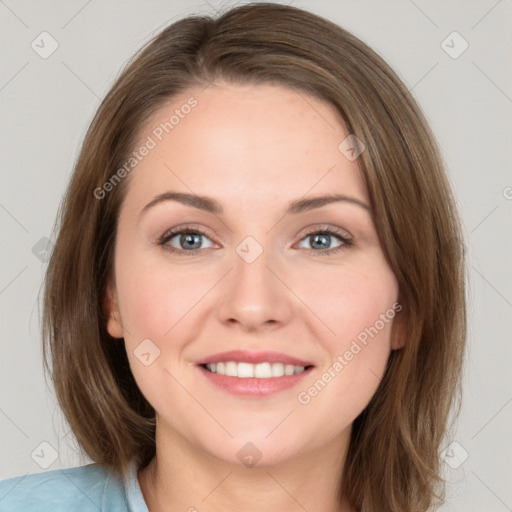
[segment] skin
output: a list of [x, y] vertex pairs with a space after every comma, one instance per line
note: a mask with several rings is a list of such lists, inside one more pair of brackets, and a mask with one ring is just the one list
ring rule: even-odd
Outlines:
[[[108, 285], [105, 304], [110, 314], [108, 333], [124, 340], [135, 381], [157, 412], [157, 458], [137, 476], [150, 511], [218, 510], [351, 511], [351, 507], [341, 503], [336, 491], [345, 458], [352, 422], [368, 404], [382, 378], [390, 351], [403, 343], [399, 313], [307, 404], [298, 403], [297, 394], [313, 385], [365, 328], [371, 326], [399, 299], [396, 279], [385, 259], [369, 211], [351, 202], [336, 202], [298, 214], [283, 215], [289, 201], [337, 192], [370, 204], [357, 162], [348, 160], [337, 147], [348, 135], [337, 112], [329, 104], [290, 89], [272, 85], [237, 85], [218, 82], [204, 89], [191, 89], [158, 110], [140, 132], [138, 148], [155, 127], [193, 96], [199, 104], [132, 170], [119, 218], [115, 252], [115, 280]], [[312, 362], [316, 367], [298, 386], [264, 398], [237, 397], [215, 387], [201, 374], [195, 363], [206, 356], [233, 349], [278, 351]], [[160, 202], [139, 217], [141, 210], [159, 194], [170, 191], [210, 196], [222, 204], [223, 214], [212, 214], [175, 201]], [[196, 254], [187, 254], [178, 234], [168, 244], [184, 253], [170, 253], [156, 242], [167, 230], [188, 223], [206, 233]], [[341, 250], [320, 256], [306, 230], [329, 226], [350, 237], [354, 245], [347, 247], [334, 236], [327, 240], [327, 251], [342, 246]], [[235, 250], [247, 236], [252, 236], [264, 250], [254, 262], [248, 264]], [[161, 353], [148, 367], [133, 354], [143, 339], [150, 339]], [[250, 441], [262, 455], [255, 467], [245, 467], [236, 453]]]

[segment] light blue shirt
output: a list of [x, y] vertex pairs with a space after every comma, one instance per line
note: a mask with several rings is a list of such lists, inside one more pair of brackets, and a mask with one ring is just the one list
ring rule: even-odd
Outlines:
[[137, 467], [133, 462], [124, 475], [119, 475], [106, 467], [96, 464], [25, 475], [0, 481], [0, 512], [71, 512], [75, 511], [86, 512], [148, 512], [137, 478]]

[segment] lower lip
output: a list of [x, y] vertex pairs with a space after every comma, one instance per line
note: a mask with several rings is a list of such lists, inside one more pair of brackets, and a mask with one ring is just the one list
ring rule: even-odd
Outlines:
[[294, 387], [303, 379], [310, 374], [314, 367], [310, 367], [301, 373], [288, 376], [268, 378], [264, 379], [250, 378], [241, 378], [223, 375], [211, 372], [198, 365], [199, 370], [214, 384], [220, 388], [233, 394], [238, 396], [263, 397]]

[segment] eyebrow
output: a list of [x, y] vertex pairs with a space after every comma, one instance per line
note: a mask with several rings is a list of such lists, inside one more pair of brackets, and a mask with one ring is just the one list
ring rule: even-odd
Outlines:
[[[193, 194], [174, 192], [169, 191], [155, 196], [140, 212], [139, 217], [156, 205], [166, 201], [174, 201], [214, 214], [218, 215], [223, 213], [223, 208], [217, 201], [209, 197]], [[337, 194], [331, 194], [308, 198], [304, 198], [292, 201], [288, 205], [285, 214], [297, 214], [314, 209], [336, 202], [347, 202], [359, 206], [367, 211], [371, 213], [371, 208], [361, 200], [349, 196]]]

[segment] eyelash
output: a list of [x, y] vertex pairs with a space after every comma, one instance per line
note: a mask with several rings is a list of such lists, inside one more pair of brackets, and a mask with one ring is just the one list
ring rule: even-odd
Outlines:
[[[313, 254], [317, 256], [329, 256], [343, 250], [353, 246], [354, 242], [345, 236], [338, 230], [328, 226], [314, 228], [308, 231], [302, 236], [301, 241], [309, 236], [322, 234], [323, 235], [333, 236], [339, 239], [343, 244], [333, 249], [322, 249], [318, 250], [312, 249], [303, 249], [308, 254]], [[205, 249], [194, 249], [187, 251], [180, 249], [176, 249], [167, 243], [177, 235], [194, 234], [204, 236], [210, 238], [207, 234], [200, 230], [191, 226], [181, 226], [181, 227], [169, 230], [160, 237], [157, 244], [172, 254], [193, 255]]]
[[[323, 234], [336, 237], [342, 242], [342, 245], [333, 249], [316, 250], [314, 249], [304, 249], [308, 254], [312, 254], [326, 256], [336, 253], [344, 249], [350, 248], [354, 245], [353, 241], [345, 236], [339, 231], [331, 227], [320, 228], [315, 228], [306, 232], [301, 239], [301, 241], [309, 236], [317, 234]], [[174, 248], [168, 245], [168, 242], [177, 235], [186, 234], [195, 234], [210, 238], [207, 234], [197, 228], [185, 226], [166, 231], [157, 241], [157, 245], [162, 247], [167, 251], [171, 253], [193, 255], [205, 249], [182, 250]]]

